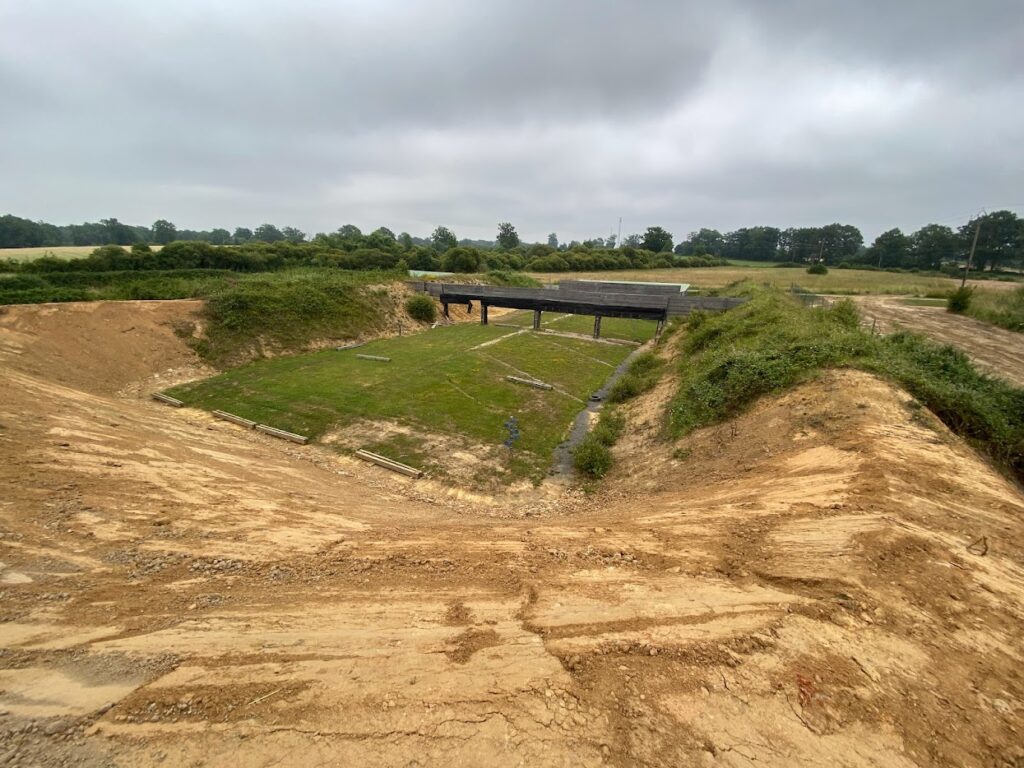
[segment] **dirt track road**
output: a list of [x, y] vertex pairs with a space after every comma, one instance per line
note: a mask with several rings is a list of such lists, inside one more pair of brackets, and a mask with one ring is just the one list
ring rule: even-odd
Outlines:
[[[972, 766], [1013, 765], [1024, 757], [1024, 497], [945, 430], [907, 405], [909, 398], [867, 374], [840, 372], [760, 405], [740, 419], [689, 437], [676, 456], [645, 427], [625, 435], [611, 491], [589, 497], [544, 489], [517, 498], [489, 500], [350, 463], [322, 449], [279, 443], [187, 409], [176, 411], [139, 398], [156, 375], [169, 380], [194, 366], [168, 325], [187, 307], [130, 304], [89, 309], [18, 308], [0, 316], [0, 759], [11, 765], [163, 766], [269, 765]], [[631, 408], [641, 423], [662, 406], [670, 381]], [[54, 340], [71, 324], [88, 344]]]
[[950, 344], [964, 350], [983, 370], [1024, 387], [1024, 335], [964, 316], [951, 314], [941, 307], [913, 306], [905, 304], [900, 297], [860, 296], [854, 298], [869, 323], [876, 318], [880, 331], [887, 332], [900, 328], [922, 334], [942, 343]]

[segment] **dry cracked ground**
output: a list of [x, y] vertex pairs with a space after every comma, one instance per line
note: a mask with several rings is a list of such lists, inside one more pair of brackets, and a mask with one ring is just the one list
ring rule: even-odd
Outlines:
[[0, 322], [0, 765], [166, 766], [237, 765], [1024, 766], [1024, 495], [903, 393], [865, 374], [840, 371], [759, 405], [740, 417], [667, 446], [656, 434], [671, 380], [631, 407], [633, 427], [620, 445], [617, 473], [589, 496], [557, 486], [496, 499], [391, 476], [317, 448], [279, 443], [187, 409], [173, 410], [144, 399], [147, 392], [203, 372], [171, 328], [197, 308], [186, 301], [6, 308]]

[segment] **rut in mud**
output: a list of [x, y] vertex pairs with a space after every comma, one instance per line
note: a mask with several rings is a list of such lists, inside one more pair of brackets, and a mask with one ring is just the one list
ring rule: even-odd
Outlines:
[[656, 417], [672, 382], [629, 405], [633, 429], [620, 441], [616, 474], [599, 495], [544, 489], [499, 499], [482, 499], [384, 474], [317, 448], [285, 445], [189, 410], [168, 409], [144, 399], [145, 393], [196, 365], [173, 332], [187, 306], [122, 304], [81, 307], [17, 307], [0, 316], [0, 583], [0, 742], [10, 765], [580, 765], [1012, 765], [1021, 760], [1024, 723], [1024, 496], [905, 395], [868, 374], [836, 371], [670, 447], [656, 439]]

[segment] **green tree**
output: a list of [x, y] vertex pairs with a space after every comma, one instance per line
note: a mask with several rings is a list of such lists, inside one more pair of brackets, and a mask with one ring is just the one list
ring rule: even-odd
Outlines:
[[863, 245], [863, 236], [856, 226], [834, 223], [820, 228], [819, 251], [823, 260], [827, 263], [836, 263], [849, 260], [856, 256]]
[[129, 245], [139, 239], [135, 231], [131, 226], [121, 223], [116, 218], [102, 219], [101, 224], [105, 231], [105, 242], [121, 245]]
[[909, 261], [910, 249], [910, 239], [898, 228], [894, 228], [880, 234], [875, 240], [869, 250], [869, 255], [873, 261], [877, 261], [878, 267], [902, 267]]
[[214, 228], [209, 234], [208, 240], [211, 244], [218, 245], [226, 245], [230, 243], [231, 239], [231, 235], [226, 229], [220, 228]]
[[284, 227], [281, 231], [283, 238], [289, 242], [297, 244], [305, 241], [306, 237], [306, 234], [297, 228], [288, 226], [290, 227]]
[[397, 239], [393, 231], [386, 227], [382, 226], [372, 232], [370, 237], [377, 236], [386, 239], [392, 242], [396, 242]]
[[698, 231], [691, 232], [686, 239], [675, 248], [676, 253], [682, 255], [709, 255], [721, 256], [725, 241], [721, 233], [713, 229], [702, 228]]
[[165, 245], [177, 239], [178, 234], [176, 226], [169, 221], [161, 219], [154, 222], [151, 228], [151, 241], [157, 244]]
[[547, 245], [553, 248], [557, 249], [559, 245], [558, 237], [556, 233], [553, 232], [548, 235], [547, 241]]
[[802, 228], [789, 228], [780, 233], [779, 250], [784, 259], [788, 261], [807, 262], [817, 258], [821, 248], [821, 228], [813, 227], [804, 227]]
[[671, 252], [673, 248], [673, 235], [661, 227], [656, 226], [652, 227], [648, 227], [642, 241], [642, 247], [647, 250], [654, 252]]
[[342, 240], [354, 241], [359, 239], [362, 237], [362, 233], [359, 227], [351, 224], [345, 224], [337, 230], [337, 234]]
[[458, 245], [458, 241], [455, 235], [451, 230], [444, 226], [438, 226], [431, 235], [431, 244], [435, 251], [442, 252], [446, 252]]
[[271, 224], [262, 224], [257, 228], [253, 234], [253, 239], [257, 241], [269, 243], [279, 242], [285, 239], [283, 234], [278, 228]]
[[520, 238], [514, 226], [509, 222], [503, 222], [498, 224], [498, 231], [496, 239], [497, 247], [502, 250], [510, 250], [515, 248], [520, 245]]
[[402, 232], [398, 237], [397, 240], [402, 249], [406, 251], [410, 250], [413, 246], [413, 240], [410, 234], [406, 232]]
[[240, 244], [248, 242], [252, 240], [254, 236], [253, 231], [247, 228], [239, 227], [235, 229], [235, 230], [232, 236], [233, 243]]
[[780, 232], [778, 228], [766, 226], [755, 227], [738, 229], [723, 236], [723, 242], [720, 255], [729, 259], [738, 259], [762, 261], [770, 261], [776, 259], [779, 244]]
[[1001, 210], [976, 217], [959, 229], [965, 255], [969, 250], [976, 228], [980, 220], [980, 227], [974, 261], [972, 268], [994, 270], [1021, 257], [1024, 253], [1024, 228], [1021, 221], [1012, 211]]
[[921, 269], [939, 270], [943, 262], [955, 259], [959, 253], [960, 240], [951, 228], [944, 225], [930, 224], [921, 228], [910, 237], [910, 250], [914, 265]]
[[8, 214], [0, 217], [0, 248], [10, 248], [33, 247], [43, 245], [43, 233], [39, 225], [33, 221]]
[[479, 270], [482, 260], [480, 253], [475, 249], [468, 247], [461, 246], [451, 248], [445, 253], [441, 261], [441, 268], [445, 271], [461, 273], [472, 273]]

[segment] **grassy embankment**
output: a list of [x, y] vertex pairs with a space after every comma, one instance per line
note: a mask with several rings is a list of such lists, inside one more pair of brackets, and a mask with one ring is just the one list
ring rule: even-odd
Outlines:
[[861, 328], [857, 311], [850, 302], [841, 302], [830, 308], [805, 308], [782, 291], [748, 286], [740, 290], [752, 296], [751, 302], [721, 315], [696, 315], [689, 320], [688, 331], [681, 339], [680, 386], [669, 413], [670, 433], [677, 438], [696, 428], [732, 417], [762, 395], [780, 391], [806, 380], [825, 368], [853, 367], [893, 380], [936, 414], [950, 428], [1020, 478], [1024, 478], [1024, 390], [978, 372], [962, 352], [905, 332], [877, 337]]
[[1007, 291], [996, 293], [979, 291], [975, 290], [965, 314], [975, 318], [1013, 331], [1024, 332], [1024, 286], [1013, 291]]
[[[479, 483], [510, 482], [524, 477], [539, 482], [549, 470], [553, 450], [590, 393], [598, 388], [630, 351], [628, 347], [533, 333], [517, 334], [498, 327], [467, 324], [440, 328], [413, 335], [375, 341], [355, 350], [319, 352], [259, 361], [227, 371], [216, 377], [171, 389], [169, 393], [191, 405], [207, 409], [222, 409], [264, 423], [317, 438], [333, 430], [365, 423], [365, 447], [427, 470], [435, 468], [428, 446], [433, 435], [447, 436], [455, 447], [476, 452], [481, 444], [490, 463], [481, 465]], [[564, 392], [538, 390], [504, 381], [505, 376], [519, 371], [552, 384]], [[515, 414], [522, 434], [510, 456], [500, 445], [507, 435], [504, 422]], [[396, 422], [409, 432], [382, 439], [372, 422]], [[358, 359], [357, 353], [391, 357], [390, 364]], [[480, 349], [475, 346], [504, 337], [496, 343]]]

